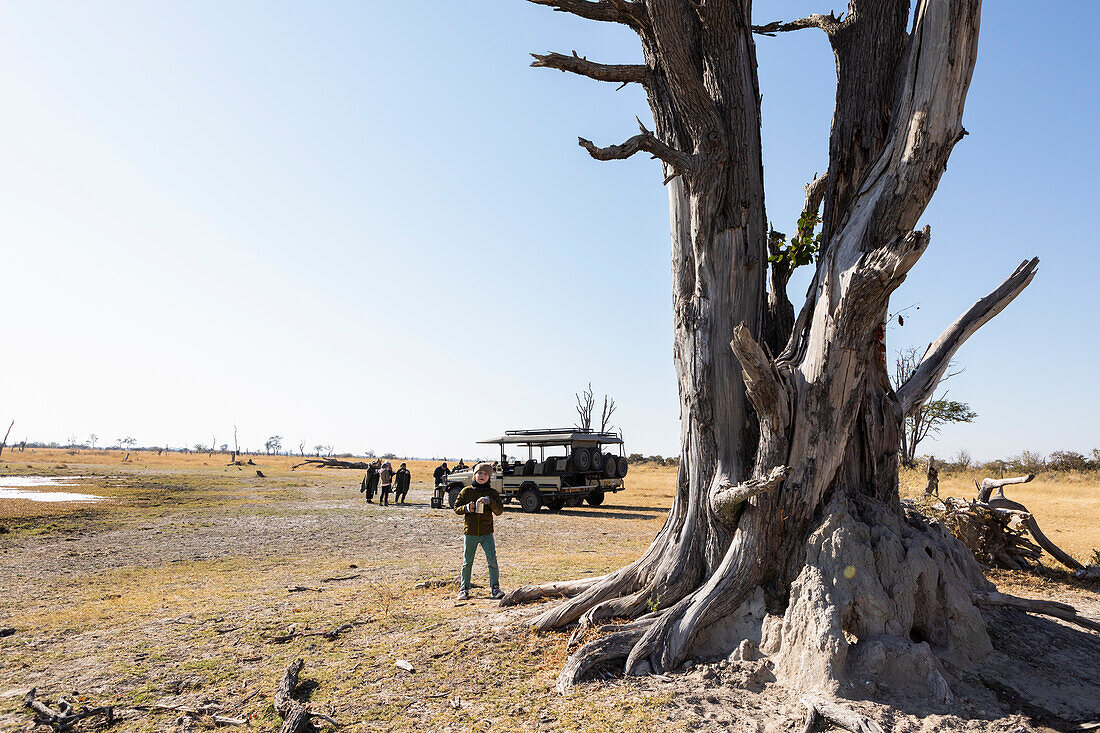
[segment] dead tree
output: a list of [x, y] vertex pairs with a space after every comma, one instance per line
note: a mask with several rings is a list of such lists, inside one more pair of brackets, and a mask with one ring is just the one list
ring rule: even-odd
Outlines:
[[327, 458], [323, 459], [308, 459], [292, 466], [292, 470], [308, 465], [319, 468], [355, 469], [364, 470], [368, 468], [370, 464], [366, 462], [354, 461], [348, 461], [332, 458]]
[[0, 455], [2, 455], [3, 450], [6, 445], [11, 430], [14, 424], [14, 418], [9, 425], [9, 426], [2, 441], [0, 441]]
[[[504, 602], [569, 596], [532, 619], [537, 630], [626, 618], [571, 654], [559, 678], [559, 689], [608, 669], [640, 674], [677, 669], [685, 660], [719, 650], [731, 634], [758, 640], [781, 681], [800, 688], [838, 691], [847, 681], [883, 678], [939, 698], [947, 688], [942, 662], [970, 670], [992, 652], [992, 641], [973, 593], [993, 590], [971, 553], [956, 539], [903, 508], [899, 498], [897, 456], [903, 415], [929, 397], [960, 345], [1023, 291], [1035, 275], [1038, 260], [1023, 261], [1003, 283], [969, 309], [929, 347], [909, 380], [891, 389], [882, 341], [890, 297], [929, 245], [930, 229], [913, 230], [938, 184], [953, 146], [966, 134], [960, 120], [977, 53], [980, 0], [918, 0], [908, 32], [909, 2], [851, 2], [845, 18], [821, 15], [753, 28], [749, 0], [530, 0], [586, 19], [624, 24], [638, 33], [645, 63], [604, 65], [574, 54], [536, 54], [532, 65], [644, 88], [655, 123], [621, 144], [602, 147], [581, 137], [580, 144], [594, 159], [616, 161], [643, 151], [660, 161], [670, 201], [673, 275], [674, 355], [681, 407], [681, 447], [675, 497], [667, 521], [645, 553], [632, 564], [602, 577], [518, 589]], [[768, 252], [754, 32], [774, 34], [806, 28], [825, 32], [833, 48], [838, 76], [823, 202], [821, 248], [809, 293], [777, 355], [762, 348], [771, 295], [765, 287]]]

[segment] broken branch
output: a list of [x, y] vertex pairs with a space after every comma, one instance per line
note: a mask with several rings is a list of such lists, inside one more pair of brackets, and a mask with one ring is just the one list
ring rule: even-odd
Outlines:
[[593, 158], [603, 161], [627, 159], [641, 150], [647, 152], [666, 163], [679, 173], [690, 172], [692, 166], [693, 156], [673, 148], [657, 139], [639, 120], [640, 134], [633, 136], [620, 145], [614, 145], [600, 148], [587, 139], [579, 138], [579, 144], [586, 149]]
[[822, 30], [831, 38], [839, 30], [842, 20], [830, 11], [830, 15], [814, 14], [807, 17], [788, 22], [776, 21], [763, 25], [756, 25], [752, 26], [753, 33], [763, 35], [772, 36], [777, 33], [796, 31], [811, 28], [817, 28]]
[[553, 68], [565, 72], [573, 73], [599, 81], [621, 83], [637, 83], [644, 86], [649, 82], [650, 72], [647, 66], [638, 64], [605, 64], [593, 62], [578, 56], [574, 52], [571, 56], [557, 53], [541, 54], [530, 54], [535, 59], [530, 66], [538, 68]]
[[738, 505], [759, 494], [772, 491], [787, 477], [789, 470], [787, 466], [775, 466], [763, 477], [753, 478], [736, 485], [726, 482], [721, 483], [718, 489], [711, 495], [711, 506], [715, 513], [721, 516], [729, 517]]
[[556, 11], [569, 13], [585, 19], [606, 22], [615, 22], [625, 24], [639, 30], [644, 27], [646, 23], [647, 16], [642, 2], [623, 0], [528, 0], [532, 3], [549, 7]]

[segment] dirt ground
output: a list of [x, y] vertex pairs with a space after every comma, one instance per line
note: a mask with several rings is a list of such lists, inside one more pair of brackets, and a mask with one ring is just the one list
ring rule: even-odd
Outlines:
[[[278, 729], [271, 696], [282, 670], [296, 657], [306, 660], [300, 692], [315, 710], [334, 717], [344, 730], [701, 730], [800, 731], [804, 710], [796, 693], [775, 684], [765, 664], [714, 660], [673, 675], [586, 683], [564, 699], [552, 689], [565, 654], [566, 634], [533, 635], [523, 624], [542, 604], [503, 609], [489, 599], [483, 558], [476, 561], [474, 598], [458, 603], [453, 583], [461, 561], [461, 520], [452, 513], [428, 508], [430, 463], [410, 463], [415, 480], [406, 507], [368, 505], [358, 491], [360, 472], [290, 469], [290, 458], [254, 457], [259, 466], [226, 467], [224, 456], [137, 456], [123, 465], [117, 452], [29, 452], [4, 456], [0, 474], [83, 476], [76, 491], [110, 497], [96, 504], [49, 504], [0, 499], [0, 626], [15, 632], [0, 638], [0, 731], [33, 729], [21, 698], [33, 686], [41, 698], [91, 705], [115, 705], [122, 718], [112, 731], [168, 731], [207, 727], [211, 722], [164, 710], [139, 710], [152, 706], [216, 706], [217, 715], [247, 719], [255, 729]], [[659, 529], [671, 502], [674, 468], [632, 467], [624, 493], [608, 496], [605, 505], [527, 515], [511, 504], [498, 520], [496, 536], [504, 586], [606, 573], [636, 558]], [[852, 705], [896, 731], [1009, 731], [1041, 729], [1003, 699], [962, 694], [953, 707], [933, 711], [864, 701]], [[1008, 593], [1066, 601], [1100, 619], [1098, 590], [1053, 569], [1040, 576], [996, 572], [994, 579]], [[1100, 546], [1100, 527], [1092, 522], [1094, 535], [1074, 533], [1071, 552], [1086, 560], [1085, 549]], [[1070, 503], [1065, 517], [1038, 515], [1043, 526], [1067, 527], [1080, 508]], [[1100, 499], [1100, 487], [1076, 487], [1087, 502]], [[319, 633], [355, 623], [330, 641]]]

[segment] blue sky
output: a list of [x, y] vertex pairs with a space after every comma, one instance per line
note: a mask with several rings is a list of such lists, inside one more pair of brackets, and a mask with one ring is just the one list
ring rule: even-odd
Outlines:
[[[129, 434], [143, 444], [223, 443], [238, 425], [243, 444], [258, 448], [273, 433], [295, 448], [299, 442], [427, 456], [476, 453], [474, 441], [508, 428], [572, 423], [574, 394], [588, 382], [616, 397], [629, 451], [667, 454], [677, 452], [678, 408], [671, 356], [671, 292], [666, 198], [654, 160], [596, 163], [575, 144], [578, 134], [605, 145], [629, 137], [649, 114], [641, 93], [529, 66], [529, 52], [576, 50], [600, 62], [635, 61], [640, 55], [632, 33], [513, 0], [473, 2], [34, 2], [0, 3], [0, 225], [3, 247], [4, 377], [0, 386], [0, 419], [16, 419], [13, 437], [55, 441], [96, 432], [104, 443]], [[980, 457], [1100, 446], [1092, 421], [1100, 390], [1090, 376], [1099, 351], [1089, 329], [1100, 298], [1093, 280], [1100, 258], [1089, 237], [1097, 192], [1097, 55], [1088, 28], [1093, 5], [1069, 1], [1044, 7], [1043, 25], [1058, 31], [1036, 33], [1031, 3], [986, 3], [978, 65], [963, 122], [968, 129], [923, 220], [933, 228], [932, 246], [894, 299], [895, 309], [919, 303], [889, 335], [890, 350], [924, 344], [1030, 255], [1043, 260], [1030, 288], [963, 348], [950, 395], [970, 403], [981, 417], [921, 447], [946, 456], [963, 448]], [[835, 70], [822, 33], [806, 31], [757, 41], [762, 91], [768, 215], [778, 228], [790, 231], [808, 178], [825, 168]], [[776, 2], [760, 22], [844, 7]], [[792, 282], [792, 299], [801, 302], [808, 272]]]

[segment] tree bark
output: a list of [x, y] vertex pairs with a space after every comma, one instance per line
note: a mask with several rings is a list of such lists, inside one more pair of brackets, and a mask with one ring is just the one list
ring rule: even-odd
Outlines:
[[950, 697], [940, 661], [967, 670], [992, 650], [972, 593], [992, 591], [973, 556], [960, 542], [900, 505], [896, 464], [905, 414], [968, 336], [1021, 292], [1034, 275], [1036, 261], [1029, 261], [945, 332], [897, 394], [890, 386], [885, 363], [884, 330], [889, 299], [929, 244], [929, 229], [913, 230], [937, 186], [951, 150], [964, 134], [960, 118], [976, 55], [980, 0], [919, 0], [907, 34], [908, 2], [851, 2], [845, 20], [822, 16], [764, 27], [769, 33], [811, 27], [827, 32], [837, 61], [838, 83], [825, 188], [822, 248], [805, 304], [782, 339], [775, 336], [785, 281], [773, 275], [771, 293], [764, 288], [767, 248], [755, 51], [748, 0], [533, 1], [584, 17], [626, 24], [639, 33], [646, 69], [581, 64], [558, 55], [536, 57], [536, 63], [607, 81], [613, 73], [644, 85], [656, 125], [620, 145], [601, 148], [584, 139], [579, 142], [598, 160], [622, 159], [642, 150], [661, 160], [669, 193], [673, 268], [674, 356], [681, 407], [681, 457], [673, 506], [662, 530], [637, 562], [597, 580], [517, 589], [506, 603], [571, 594], [533, 620], [536, 629], [552, 629], [578, 622], [581, 629], [610, 616], [632, 620], [574, 651], [558, 680], [562, 691], [586, 675], [617, 669], [636, 674], [674, 669], [691, 657], [726, 651], [746, 637], [772, 658], [781, 681], [833, 693], [854, 674], [922, 684], [932, 698]]

